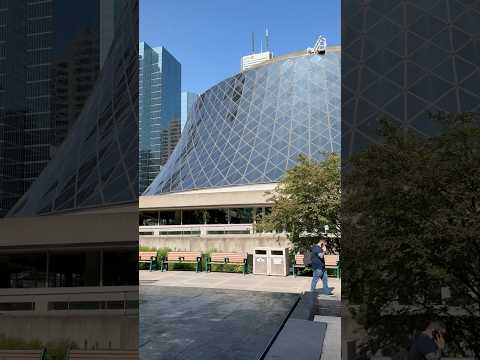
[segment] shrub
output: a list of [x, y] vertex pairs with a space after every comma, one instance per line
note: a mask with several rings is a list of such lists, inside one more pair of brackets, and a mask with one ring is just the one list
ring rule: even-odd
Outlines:
[[47, 350], [45, 360], [64, 360], [66, 351], [70, 349], [78, 349], [78, 346], [72, 341], [68, 339], [58, 339], [60, 340], [55, 340], [47, 342], [45, 346]]
[[43, 344], [40, 340], [36, 339], [26, 340], [18, 338], [7, 337], [0, 334], [0, 349], [17, 350], [21, 350], [46, 349], [46, 355], [45, 360], [62, 360], [65, 358], [65, 354], [68, 349], [75, 349], [79, 347], [72, 341], [68, 339], [63, 339], [53, 340]]
[[157, 251], [157, 256], [159, 260], [160, 260], [165, 257], [166, 257], [168, 252], [173, 250], [167, 247], [162, 247], [164, 248], [152, 249]]

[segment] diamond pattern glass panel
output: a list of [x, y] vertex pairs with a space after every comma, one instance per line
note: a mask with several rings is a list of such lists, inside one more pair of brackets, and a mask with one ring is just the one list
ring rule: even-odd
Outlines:
[[480, 94], [478, 90], [480, 78], [480, 51], [478, 30], [473, 30], [473, 24], [480, 23], [480, 8], [477, 1], [440, 0], [422, 1], [412, 0], [390, 1], [376, 0], [369, 1], [343, 0], [342, 5], [342, 136], [342, 157], [345, 161], [353, 154], [364, 149], [368, 144], [380, 141], [377, 132], [379, 118], [386, 117], [403, 127], [420, 135], [429, 136], [439, 131], [439, 125], [430, 120], [427, 112], [478, 112], [480, 108]]
[[49, 214], [137, 202], [138, 196], [138, 17], [131, 14], [138, 14], [138, 1], [127, 1], [122, 12], [124, 17], [123, 26], [119, 28], [96, 84], [86, 104], [56, 155], [32, 185], [29, 190], [12, 209], [7, 216], [29, 216], [43, 214]]
[[289, 167], [293, 167], [301, 153], [320, 160], [326, 152], [340, 152], [340, 48], [332, 48], [324, 55], [293, 54], [238, 74], [217, 84], [198, 97], [176, 148], [162, 171], [143, 194], [150, 195], [204, 188], [277, 182]]

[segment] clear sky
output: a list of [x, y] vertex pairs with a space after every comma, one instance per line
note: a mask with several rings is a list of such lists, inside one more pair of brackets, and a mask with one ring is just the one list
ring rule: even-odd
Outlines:
[[260, 39], [264, 39], [265, 28], [268, 27], [270, 49], [275, 56], [312, 47], [319, 34], [326, 36], [328, 45], [340, 45], [341, 0], [180, 0], [140, 0], [140, 41], [146, 41], [151, 47], [164, 46], [182, 63], [182, 90], [200, 93], [222, 80], [239, 72], [241, 56], [251, 54], [251, 32], [255, 32], [256, 51], [260, 50]]

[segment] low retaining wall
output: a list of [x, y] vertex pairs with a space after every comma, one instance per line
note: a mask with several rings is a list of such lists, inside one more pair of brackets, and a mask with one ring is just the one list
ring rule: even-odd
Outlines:
[[81, 349], [91, 349], [95, 348], [104, 349], [138, 349], [138, 316], [85, 316], [81, 315], [63, 316], [19, 316], [2, 314], [0, 334], [12, 338], [19, 338], [25, 340], [37, 339], [45, 343], [52, 340], [67, 339], [73, 341]]
[[186, 236], [182, 237], [170, 236], [161, 237], [145, 236], [140, 236], [140, 245], [157, 248], [169, 248], [173, 250], [184, 251], [200, 251], [205, 252], [213, 249], [217, 251], [226, 252], [241, 252], [252, 253], [254, 248], [259, 247], [276, 247], [280, 248], [291, 247], [291, 244], [285, 235], [246, 235], [244, 236], [219, 236], [197, 237], [192, 237]]

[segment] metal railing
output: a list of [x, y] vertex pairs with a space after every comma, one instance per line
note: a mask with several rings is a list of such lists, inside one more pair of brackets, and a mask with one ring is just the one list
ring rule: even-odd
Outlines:
[[62, 315], [78, 313], [85, 314], [85, 312], [121, 313], [126, 315], [138, 313], [138, 307], [139, 299], [137, 286], [113, 286], [111, 287], [84, 287], [62, 288], [39, 288], [17, 289], [3, 289], [0, 298], [0, 314], [43, 314]]
[[203, 225], [166, 225], [144, 226], [139, 226], [139, 234], [142, 236], [165, 237], [171, 236], [184, 237], [182, 236], [195, 237], [216, 236], [229, 235], [251, 235], [255, 233], [254, 224], [207, 224]]

